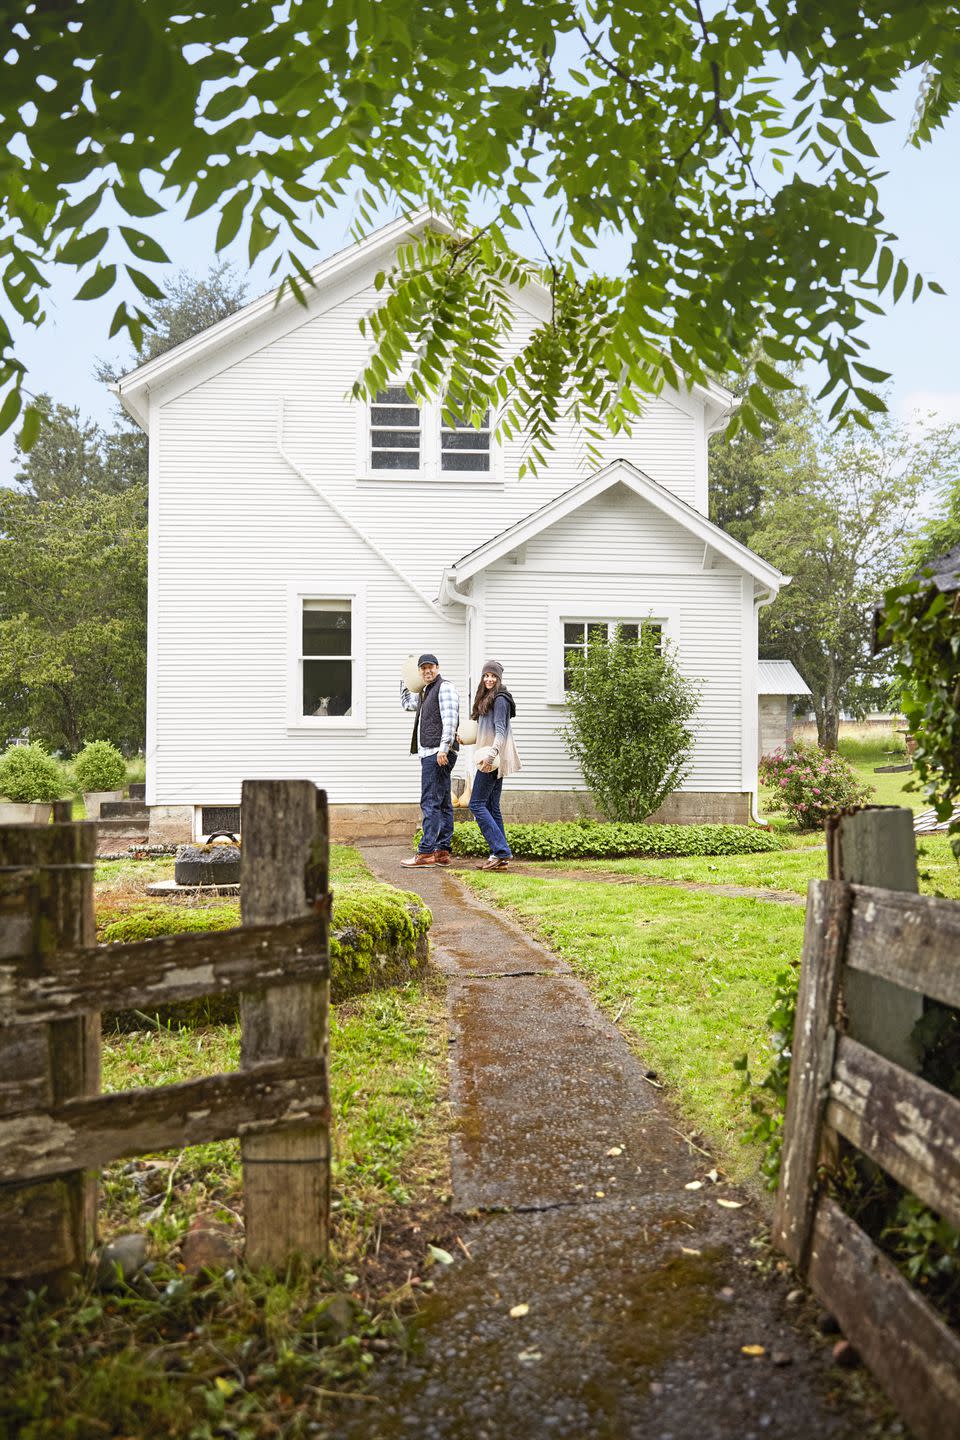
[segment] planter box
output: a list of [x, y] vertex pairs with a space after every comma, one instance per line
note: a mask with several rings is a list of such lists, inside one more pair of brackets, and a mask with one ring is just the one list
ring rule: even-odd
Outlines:
[[0, 800], [0, 824], [49, 824], [52, 813], [52, 803], [40, 802], [21, 803], [4, 801]]
[[99, 820], [101, 805], [106, 802], [118, 801], [123, 799], [124, 793], [121, 789], [104, 792], [85, 792], [83, 797], [87, 820]]

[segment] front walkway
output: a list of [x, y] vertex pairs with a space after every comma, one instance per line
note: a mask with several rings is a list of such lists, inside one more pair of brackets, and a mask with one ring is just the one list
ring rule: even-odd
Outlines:
[[545, 1436], [577, 1440], [743, 1440], [775, 1434], [779, 1440], [852, 1440], [865, 1434], [865, 1415], [843, 1398], [829, 1369], [829, 1350], [790, 1324], [786, 1280], [755, 1265], [757, 1219], [733, 1188], [708, 1178], [713, 1162], [692, 1144], [618, 1031], [603, 1018], [565, 966], [504, 916], [480, 904], [444, 870], [399, 871], [400, 847], [370, 845], [363, 854], [378, 875], [417, 890], [434, 911], [433, 957], [449, 976], [453, 1110], [453, 1209], [464, 1217], [460, 1235], [471, 1258], [460, 1252], [422, 1307], [419, 1346], [405, 1363], [385, 1362], [361, 1416], [340, 1415], [336, 1435], [367, 1440], [539, 1440]]

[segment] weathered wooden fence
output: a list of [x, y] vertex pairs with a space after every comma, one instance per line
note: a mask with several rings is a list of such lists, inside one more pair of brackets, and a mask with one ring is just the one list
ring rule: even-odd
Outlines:
[[810, 884], [785, 1125], [781, 1177], [774, 1222], [774, 1242], [787, 1254], [863, 1356], [919, 1440], [960, 1438], [960, 1339], [819, 1184], [818, 1167], [840, 1135], [954, 1225], [960, 1227], [960, 1102], [842, 1031], [841, 1014], [845, 977], [865, 973], [953, 1006], [960, 1006], [960, 903], [834, 880]]
[[[242, 928], [224, 932], [178, 935], [140, 943], [96, 949], [92, 897], [97, 825], [87, 823], [0, 827], [0, 1277], [62, 1279], [84, 1264], [96, 1240], [96, 1173], [100, 1167], [117, 1158], [237, 1136], [241, 1137], [247, 1263], [282, 1265], [296, 1253], [313, 1260], [326, 1253], [329, 1217], [329, 1096], [327, 1067], [328, 953], [328, 829], [326, 797], [309, 781], [249, 781], [243, 784]], [[238, 1072], [108, 1095], [99, 1093], [100, 1011], [150, 1007], [230, 992], [241, 993], [241, 1067]]]

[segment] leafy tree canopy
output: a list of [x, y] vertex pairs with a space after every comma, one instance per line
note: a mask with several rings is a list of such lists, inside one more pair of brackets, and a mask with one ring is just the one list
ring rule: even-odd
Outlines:
[[[753, 0], [718, 9], [695, 0], [539, 0], [535, 5], [498, 0], [312, 0], [185, 3], [10, 0], [0, 125], [3, 404], [0, 429], [17, 420], [23, 371], [11, 338], [13, 321], [41, 323], [43, 291], [55, 264], [78, 271], [80, 299], [120, 291], [111, 329], [140, 341], [148, 301], [162, 298], [152, 269], [167, 259], [150, 230], [151, 219], [184, 198], [190, 215], [219, 212], [218, 248], [247, 227], [250, 259], [273, 247], [278, 270], [302, 296], [313, 246], [303, 216], [327, 211], [358, 185], [362, 226], [384, 202], [410, 209], [426, 203], [452, 218], [461, 238], [428, 237], [410, 249], [389, 281], [377, 336], [380, 351], [361, 383], [369, 391], [411, 341], [417, 357], [416, 385], [432, 389], [447, 380], [453, 406], [475, 412], [499, 397], [505, 429], [525, 428], [534, 465], [543, 457], [559, 413], [570, 404], [587, 431], [629, 425], [644, 396], [660, 385], [735, 369], [758, 337], [775, 361], [823, 360], [835, 417], [882, 411], [857, 330], [883, 292], [919, 294], [924, 282], [899, 256], [878, 205], [874, 127], [890, 121], [884, 102], [904, 76], [915, 75], [919, 96], [912, 142], [925, 143], [957, 101], [960, 66], [953, 1]], [[512, 256], [507, 240], [544, 200], [555, 215], [542, 244], [553, 312], [503, 368], [504, 286], [535, 273]], [[764, 365], [733, 424], [756, 430], [782, 380]], [[587, 277], [601, 233], [621, 234], [629, 251], [623, 278]], [[467, 215], [480, 204], [493, 216], [487, 228], [470, 233]], [[33, 407], [24, 421], [28, 448], [40, 421]], [[759, 161], [769, 159], [777, 180], [762, 185]], [[103, 259], [123, 246], [125, 262]]]
[[134, 484], [115, 494], [90, 489], [43, 500], [11, 489], [0, 489], [0, 732], [4, 738], [24, 730], [51, 748], [75, 752], [86, 738], [108, 738], [127, 752], [139, 749], [143, 739], [146, 635], [146, 485]]
[[916, 522], [918, 501], [925, 488], [953, 471], [960, 460], [960, 426], [938, 426], [917, 432], [887, 416], [877, 417], [872, 431], [854, 430], [830, 436], [814, 407], [807, 402], [804, 424], [787, 423], [764, 458], [766, 489], [762, 503], [753, 517], [750, 546], [793, 578], [771, 607], [761, 613], [761, 650], [792, 660], [812, 690], [820, 743], [832, 751], [836, 746], [840, 711], [888, 668], [888, 658], [872, 654], [872, 616], [880, 595], [902, 569], [904, 547]]

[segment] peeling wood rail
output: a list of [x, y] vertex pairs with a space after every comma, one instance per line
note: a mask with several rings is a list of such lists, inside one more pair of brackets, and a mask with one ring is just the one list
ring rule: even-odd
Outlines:
[[879, 975], [911, 991], [960, 1007], [960, 903], [837, 881], [811, 881], [810, 886], [785, 1123], [781, 1176], [774, 1219], [773, 1242], [788, 1255], [876, 1374], [918, 1440], [957, 1440], [960, 1435], [960, 1339], [841, 1208], [818, 1188], [818, 1168], [822, 1153], [839, 1134], [950, 1222], [960, 1227], [960, 1102], [841, 1032], [839, 1021], [844, 974], [853, 971]]
[[[183, 935], [96, 950], [94, 944], [92, 892], [96, 826], [88, 823], [0, 827], [0, 1278], [66, 1277], [83, 1265], [95, 1241], [96, 1183], [92, 1171], [117, 1158], [239, 1135], [244, 1169], [246, 1250], [249, 1264], [284, 1264], [296, 1253], [311, 1261], [326, 1254], [329, 1219], [329, 1099], [327, 1066], [328, 950], [328, 825], [326, 797], [309, 781], [253, 781], [243, 783], [242, 929]], [[236, 1073], [108, 1095], [99, 1094], [100, 1011], [144, 1008], [230, 992], [241, 993], [241, 1069]]]

